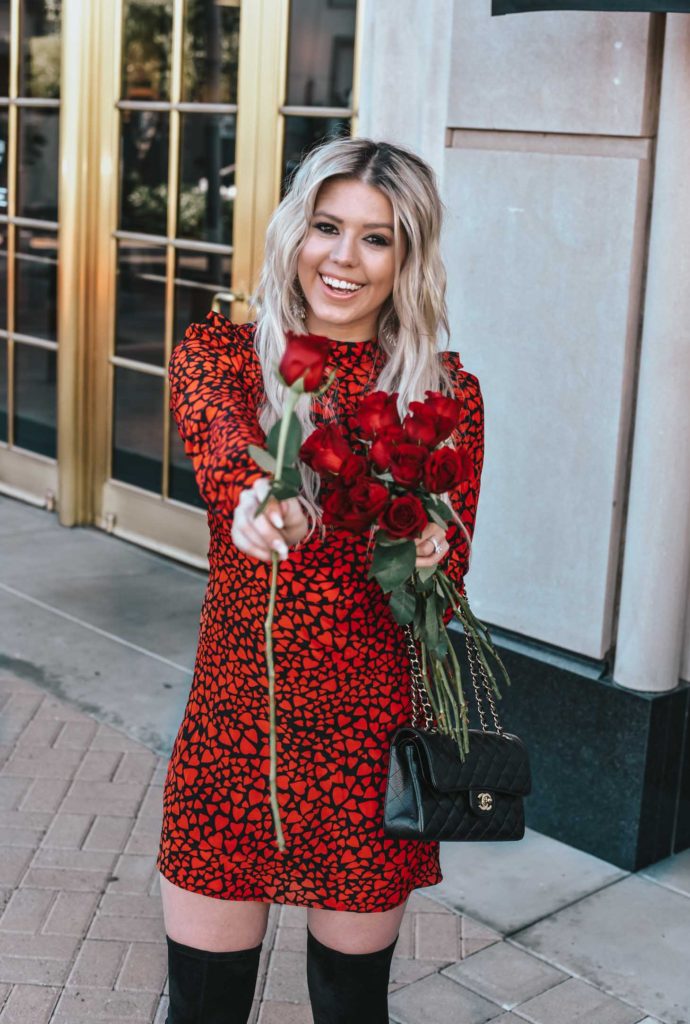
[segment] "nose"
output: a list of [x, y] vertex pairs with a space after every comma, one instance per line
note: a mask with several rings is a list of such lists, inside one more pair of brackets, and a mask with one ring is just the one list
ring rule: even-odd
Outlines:
[[334, 263], [350, 266], [356, 264], [356, 251], [353, 238], [349, 236], [346, 232], [342, 232], [341, 234], [335, 237], [333, 247], [331, 253], [331, 257]]

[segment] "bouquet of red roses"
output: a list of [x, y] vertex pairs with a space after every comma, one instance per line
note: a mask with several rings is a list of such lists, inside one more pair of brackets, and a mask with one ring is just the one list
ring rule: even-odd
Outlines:
[[[335, 371], [326, 371], [331, 346], [328, 338], [288, 333], [286, 348], [276, 372], [288, 390], [283, 415], [268, 432], [265, 449], [250, 444], [248, 451], [256, 463], [272, 476], [271, 484], [255, 514], [262, 512], [271, 496], [281, 500], [298, 495], [301, 479], [295, 464], [298, 456], [322, 478], [323, 523], [357, 534], [372, 532], [376, 539], [368, 578], [375, 578], [390, 598], [391, 613], [400, 625], [411, 624], [421, 647], [421, 672], [426, 692], [440, 731], [456, 738], [462, 759], [469, 750], [468, 716], [459, 663], [446, 629], [445, 614], [450, 608], [475, 643], [477, 652], [498, 697], [500, 693], [486, 658], [489, 652], [495, 657], [508, 684], [510, 680], [485, 626], [474, 617], [466, 598], [438, 565], [416, 569], [416, 538], [431, 520], [444, 527], [451, 519], [462, 520], [440, 495], [471, 479], [473, 468], [467, 448], [444, 445], [456, 429], [462, 412], [459, 400], [427, 390], [425, 402], [412, 402], [402, 422], [397, 410], [398, 393], [373, 392], [363, 399], [351, 421], [354, 442], [350, 443], [338, 425], [330, 424], [316, 428], [304, 442], [294, 409], [301, 393], [323, 394], [334, 381]], [[276, 790], [275, 675], [272, 647], [272, 625], [277, 586], [278, 554], [274, 550], [269, 604], [265, 625], [269, 691], [270, 755], [270, 798], [279, 849], [285, 849]]]
[[508, 685], [510, 680], [485, 626], [473, 614], [466, 599], [440, 564], [416, 569], [417, 550], [414, 541], [431, 521], [445, 527], [451, 519], [461, 522], [457, 512], [439, 496], [466, 483], [473, 484], [473, 463], [466, 447], [445, 445], [457, 427], [463, 410], [459, 399], [428, 390], [424, 402], [410, 402], [408, 412], [401, 421], [397, 408], [398, 393], [374, 392], [365, 397], [351, 418], [350, 427], [354, 439], [351, 443], [337, 425], [330, 424], [315, 429], [300, 447], [299, 457], [318, 473], [322, 481], [323, 522], [357, 534], [374, 531], [375, 543], [369, 575], [388, 593], [392, 615], [400, 625], [410, 625], [421, 647], [421, 671], [425, 690], [440, 731], [455, 738], [463, 761], [469, 750], [468, 710], [463, 691], [460, 665], [447, 632], [445, 614], [450, 608], [472, 639], [498, 699], [501, 695], [486, 658], [489, 652], [496, 660]]

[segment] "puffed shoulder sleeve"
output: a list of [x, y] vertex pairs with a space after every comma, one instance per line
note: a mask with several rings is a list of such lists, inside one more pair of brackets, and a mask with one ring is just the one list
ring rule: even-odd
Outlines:
[[[453, 437], [455, 444], [466, 446], [472, 470], [469, 481], [462, 483], [448, 493], [448, 497], [472, 538], [474, 533], [484, 456], [484, 408], [482, 394], [478, 378], [464, 369], [457, 353], [452, 351], [443, 351], [442, 356], [453, 380], [455, 395], [463, 405], [460, 423]], [[446, 529], [446, 538], [449, 544], [449, 552], [440, 564], [461, 593], [465, 593], [464, 578], [469, 566], [470, 548], [462, 530], [455, 522], [451, 521]], [[453, 613], [448, 609], [444, 617], [447, 625]]]
[[170, 406], [186, 453], [191, 459], [199, 492], [209, 511], [231, 521], [240, 493], [265, 473], [248, 454], [249, 443], [265, 446], [265, 435], [258, 422], [257, 407], [261, 384], [260, 364], [253, 347], [252, 325], [235, 325], [221, 314], [209, 313], [204, 322], [191, 324], [173, 351], [169, 362]]

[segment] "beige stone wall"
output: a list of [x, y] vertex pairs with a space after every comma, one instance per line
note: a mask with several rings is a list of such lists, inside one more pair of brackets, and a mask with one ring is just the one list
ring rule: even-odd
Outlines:
[[[434, 1], [428, 4], [381, 0], [367, 4], [361, 132], [409, 144], [433, 163], [441, 180], [447, 218], [444, 234], [453, 346], [482, 382], [486, 409], [486, 460], [468, 592], [477, 613], [489, 622], [583, 655], [601, 658], [614, 643], [623, 555], [648, 249], [664, 21], [660, 15], [565, 12], [490, 18], [490, 0]], [[690, 634], [684, 651], [683, 674], [690, 677]]]

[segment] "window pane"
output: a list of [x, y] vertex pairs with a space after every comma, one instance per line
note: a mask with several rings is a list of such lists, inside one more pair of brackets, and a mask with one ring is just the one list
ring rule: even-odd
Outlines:
[[9, 96], [10, 45], [10, 31], [9, 0], [3, 0], [0, 4], [0, 96], [5, 97]]
[[292, 0], [290, 7], [290, 20], [288, 54], [287, 101], [288, 105], [313, 106], [334, 106], [351, 107], [353, 75], [356, 0]]
[[0, 338], [0, 440], [7, 442], [8, 438], [8, 398], [7, 387], [8, 383], [7, 370], [7, 352], [8, 344], [6, 338]]
[[122, 99], [145, 101], [168, 100], [170, 95], [170, 67], [172, 28], [173, 0], [125, 0], [123, 6]]
[[123, 110], [121, 114], [121, 179], [122, 183], [120, 228], [126, 230], [159, 235], [167, 234], [168, 151], [169, 114], [156, 111]]
[[236, 103], [239, 41], [240, 11], [240, 0], [188, 0], [185, 23], [183, 91], [183, 100], [190, 102]]
[[61, 37], [61, 0], [22, 0], [21, 21], [22, 48], [21, 53], [19, 95], [29, 97], [56, 98], [60, 97]]
[[341, 136], [350, 136], [350, 119], [287, 116], [285, 120], [285, 131], [282, 184], [281, 192], [283, 196], [295, 171], [308, 152], [321, 141]]
[[57, 352], [22, 343], [15, 342], [15, 414], [14, 419], [15, 445], [53, 458], [57, 456], [56, 402]]
[[7, 330], [7, 238], [10, 228], [4, 224], [0, 224], [0, 329]]
[[59, 109], [25, 109], [19, 110], [20, 142], [18, 189], [19, 215], [42, 220], [58, 221], [59, 121]]
[[128, 241], [120, 241], [118, 252], [115, 350], [117, 355], [162, 366], [164, 355], [166, 253], [163, 247]]
[[203, 321], [211, 308], [214, 294], [219, 291], [226, 291], [230, 288], [231, 270], [231, 255], [195, 252], [187, 253], [178, 251], [175, 287], [175, 322], [174, 337], [176, 341], [182, 338], [189, 323]]
[[160, 494], [162, 483], [162, 454], [163, 379], [146, 373], [141, 373], [120, 367], [114, 367], [114, 411], [113, 478]]
[[170, 498], [190, 505], [202, 508], [206, 507], [199, 494], [191, 462], [186, 454], [174, 419], [171, 416], [170, 437], [170, 455], [169, 494]]
[[19, 333], [57, 341], [57, 280], [58, 246], [57, 234], [48, 230], [22, 228], [17, 232], [15, 330]]
[[181, 148], [181, 171], [178, 222], [178, 237], [231, 245], [233, 209], [235, 194], [235, 159], [236, 115], [196, 114], [185, 114], [182, 119]]
[[8, 214], [8, 137], [8, 111], [0, 111], [0, 213], [4, 215]]

